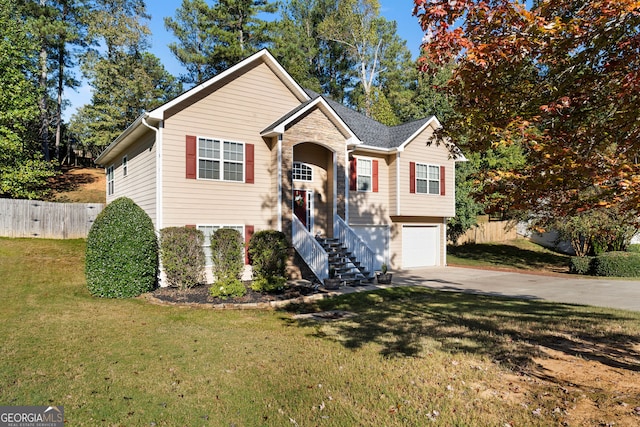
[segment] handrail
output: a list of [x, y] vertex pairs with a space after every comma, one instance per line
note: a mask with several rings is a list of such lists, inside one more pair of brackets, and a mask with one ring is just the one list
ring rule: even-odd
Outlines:
[[320, 244], [295, 215], [292, 215], [292, 242], [294, 247], [315, 275], [321, 281], [329, 277], [328, 255]]
[[376, 256], [375, 252], [358, 236], [352, 228], [348, 226], [344, 220], [337, 215], [334, 221], [334, 237], [339, 239], [365, 268], [369, 273], [373, 273], [375, 264]]

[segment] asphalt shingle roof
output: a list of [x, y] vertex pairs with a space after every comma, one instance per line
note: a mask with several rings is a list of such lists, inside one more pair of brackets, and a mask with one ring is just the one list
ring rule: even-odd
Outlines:
[[383, 148], [395, 148], [403, 144], [406, 140], [431, 119], [431, 117], [409, 122], [401, 125], [390, 127], [376, 121], [342, 104], [306, 88], [305, 90], [312, 100], [318, 97], [322, 97], [361, 141], [366, 145]]

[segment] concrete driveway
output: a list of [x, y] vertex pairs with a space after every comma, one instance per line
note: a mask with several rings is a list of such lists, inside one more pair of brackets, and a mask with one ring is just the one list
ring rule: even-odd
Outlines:
[[393, 273], [393, 285], [416, 285], [443, 290], [528, 299], [536, 299], [557, 302], [615, 308], [636, 311], [640, 311], [640, 280], [601, 279], [570, 275], [565, 276], [529, 274], [501, 271], [454, 267], [435, 267], [431, 268], [416, 269]]

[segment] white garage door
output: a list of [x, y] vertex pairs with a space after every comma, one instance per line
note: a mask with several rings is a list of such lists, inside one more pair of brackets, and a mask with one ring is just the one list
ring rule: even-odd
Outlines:
[[418, 225], [414, 226], [404, 225], [402, 231], [402, 268], [409, 268], [433, 266], [438, 266], [440, 241], [439, 234], [439, 226], [430, 226]]
[[375, 270], [380, 270], [383, 263], [388, 263], [389, 233], [389, 226], [376, 226], [350, 225], [355, 232], [376, 254], [376, 261], [374, 267]]

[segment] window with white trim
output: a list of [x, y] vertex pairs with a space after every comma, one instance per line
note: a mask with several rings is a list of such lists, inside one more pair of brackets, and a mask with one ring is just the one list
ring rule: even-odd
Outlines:
[[244, 143], [235, 142], [206, 138], [198, 138], [198, 178], [227, 181], [244, 182]]
[[302, 181], [313, 181], [313, 171], [312, 167], [304, 163], [300, 162], [294, 162], [293, 165], [292, 174], [293, 180]]
[[114, 178], [114, 165], [107, 167], [106, 171], [107, 191], [107, 195], [110, 195], [109, 196], [114, 194], [115, 185]]
[[205, 256], [205, 264], [208, 268], [212, 266], [211, 253], [211, 237], [215, 231], [221, 228], [227, 228], [234, 229], [238, 231], [242, 237], [244, 242], [245, 236], [245, 232], [244, 225], [197, 225], [197, 229], [202, 231], [204, 235], [204, 241], [203, 245]]
[[128, 156], [125, 155], [122, 159], [122, 165], [123, 177], [126, 177], [128, 174]]
[[440, 166], [416, 163], [416, 192], [424, 194], [433, 194], [440, 195]]
[[357, 160], [357, 191], [372, 192], [372, 160], [359, 158]]

